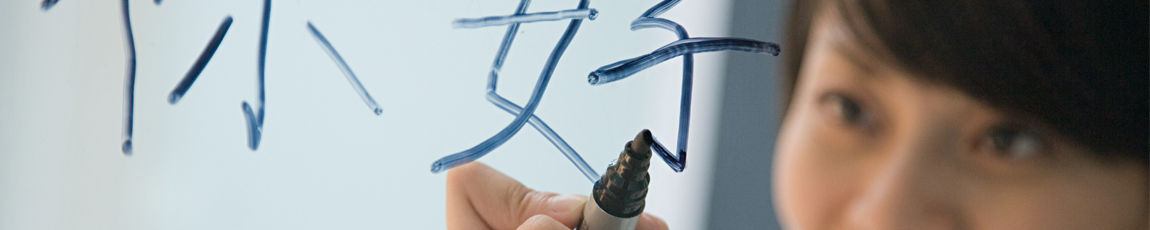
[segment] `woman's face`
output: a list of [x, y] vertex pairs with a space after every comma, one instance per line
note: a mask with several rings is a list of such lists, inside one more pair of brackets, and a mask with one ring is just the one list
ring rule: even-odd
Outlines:
[[798, 81], [777, 142], [774, 178], [776, 203], [786, 229], [1147, 229], [1150, 214], [1147, 167], [1134, 161], [1096, 159], [1086, 150], [1043, 126], [990, 107], [952, 88], [920, 81], [881, 59], [862, 54], [839, 21], [826, 17], [817, 17], [813, 24]]

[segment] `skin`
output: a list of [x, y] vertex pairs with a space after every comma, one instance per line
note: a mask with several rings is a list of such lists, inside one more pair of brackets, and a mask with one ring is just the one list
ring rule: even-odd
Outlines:
[[775, 201], [784, 227], [790, 229], [1149, 229], [1147, 165], [1126, 159], [1100, 159], [1084, 148], [1039, 123], [992, 107], [950, 87], [922, 81], [883, 58], [864, 54], [851, 39], [841, 22], [827, 13], [815, 18], [794, 94], [778, 136], [774, 174]]
[[[479, 162], [473, 162], [450, 169], [447, 176], [446, 216], [448, 229], [508, 229], [531, 230], [571, 229], [577, 226], [582, 219], [583, 208], [587, 200], [587, 196], [577, 195], [560, 195], [553, 193], [535, 191], [526, 187], [517, 181]], [[668, 227], [662, 220], [646, 213], [642, 213], [636, 230], [664, 230]]]
[[[815, 19], [794, 93], [777, 139], [774, 177], [775, 199], [782, 223], [790, 229], [1150, 229], [1150, 180], [1145, 163], [1127, 159], [1102, 159], [1039, 122], [990, 106], [948, 86], [923, 81], [884, 58], [866, 55], [851, 39], [839, 20], [821, 15]], [[447, 225], [449, 229], [571, 229], [579, 223], [586, 196], [537, 192], [481, 163], [475, 162], [451, 169], [447, 177]], [[664, 221], [644, 213], [637, 229], [668, 229]]]

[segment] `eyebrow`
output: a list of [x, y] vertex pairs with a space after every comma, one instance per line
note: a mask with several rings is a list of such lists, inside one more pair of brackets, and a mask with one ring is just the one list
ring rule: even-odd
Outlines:
[[845, 39], [835, 39], [831, 41], [831, 51], [844, 57], [852, 66], [861, 71], [867, 76], [874, 75], [877, 71], [878, 67], [874, 62], [880, 58], [865, 49], [858, 47], [860, 44], [845, 41]]

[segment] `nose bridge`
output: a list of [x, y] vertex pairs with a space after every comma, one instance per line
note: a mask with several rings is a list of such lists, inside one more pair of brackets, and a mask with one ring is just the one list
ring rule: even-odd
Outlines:
[[872, 173], [850, 205], [848, 212], [848, 220], [855, 228], [866, 229], [954, 229], [957, 224], [957, 214], [949, 199], [956, 188], [951, 172], [954, 168], [948, 159], [953, 159], [956, 150], [951, 130], [945, 124], [931, 123], [933, 119], [922, 119], [905, 126], [893, 135], [881, 156], [872, 166]]

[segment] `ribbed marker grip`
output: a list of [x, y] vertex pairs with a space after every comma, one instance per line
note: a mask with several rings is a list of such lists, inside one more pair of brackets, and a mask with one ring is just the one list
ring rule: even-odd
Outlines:
[[647, 171], [650, 165], [651, 152], [650, 147], [652, 140], [650, 131], [644, 129], [634, 140], [627, 143], [615, 164], [610, 166], [594, 186], [592, 196], [603, 211], [617, 217], [627, 218], [637, 216], [643, 211], [650, 177]]

